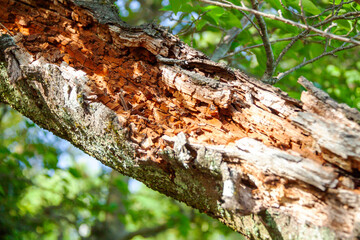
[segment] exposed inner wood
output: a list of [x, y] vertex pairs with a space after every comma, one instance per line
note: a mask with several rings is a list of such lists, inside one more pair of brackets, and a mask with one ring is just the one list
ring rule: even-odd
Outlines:
[[[218, 89], [213, 89], [202, 86], [197, 86], [192, 83], [187, 84], [190, 78], [183, 73], [172, 72], [157, 62], [155, 55], [143, 47], [127, 47], [122, 45], [117, 33], [110, 30], [98, 24], [87, 13], [75, 6], [70, 8], [59, 5], [53, 7], [53, 12], [40, 8], [35, 9], [22, 3], [14, 2], [8, 9], [2, 8], [0, 13], [6, 27], [15, 34], [21, 33], [23, 38], [21, 42], [29, 52], [38, 58], [43, 57], [49, 62], [60, 64], [63, 60], [76, 69], [80, 69], [86, 72], [93, 82], [91, 83], [92, 91], [98, 95], [98, 100], [116, 112], [123, 124], [128, 126], [131, 122], [132, 135], [131, 139], [146, 149], [154, 149], [163, 147], [161, 139], [163, 135], [173, 136], [181, 132], [185, 132], [192, 141], [218, 145], [227, 145], [246, 136], [261, 140], [266, 144], [285, 149], [290, 149], [300, 153], [303, 157], [308, 157], [323, 163], [322, 153], [313, 152], [313, 140], [301, 129], [283, 120], [283, 116], [287, 117], [292, 112], [280, 114], [281, 118], [271, 113], [275, 110], [263, 105], [260, 99], [250, 95], [248, 100], [243, 99], [244, 93], [240, 82], [234, 82], [231, 89], [227, 87]], [[214, 71], [190, 67], [191, 70], [205, 76], [216, 77]], [[300, 104], [295, 102], [286, 102], [292, 107], [291, 111], [301, 110]], [[120, 99], [122, 94], [129, 110], [125, 111]], [[162, 71], [167, 71], [170, 79], [162, 79]], [[214, 102], [213, 96], [219, 94], [219, 102]], [[217, 77], [221, 81], [228, 83], [228, 79]], [[177, 82], [181, 82], [180, 90], [175, 86]], [[254, 104], [250, 106], [245, 102], [252, 100]], [[156, 156], [155, 152], [148, 156]]]
[[[79, 7], [68, 1], [43, 1], [36, 1], [36, 8], [25, 1], [12, 1], [0, 0], [0, 20], [15, 37], [18, 45], [24, 48], [36, 59], [42, 58], [47, 62], [59, 65], [63, 62], [78, 70], [83, 70], [90, 79], [88, 87], [84, 87], [85, 96], [80, 94], [79, 98], [89, 99], [95, 96], [98, 101], [115, 111], [122, 126], [128, 129], [129, 139], [138, 145], [137, 159], [149, 159], [160, 164], [166, 164], [160, 153], [168, 146], [174, 147], [175, 138], [183, 132], [195, 154], [204, 144], [208, 149], [222, 153], [223, 160], [243, 174], [239, 186], [245, 186], [251, 193], [254, 199], [261, 199], [263, 207], [285, 208], [293, 214], [300, 211], [304, 220], [330, 226], [341, 231], [351, 231], [351, 222], [342, 219], [341, 214], [337, 215], [337, 219], [329, 219], [327, 214], [335, 207], [335, 203], [327, 205], [330, 200], [335, 200], [327, 192], [334, 188], [345, 189], [359, 195], [360, 187], [359, 175], [360, 167], [360, 153], [340, 156], [336, 143], [346, 138], [332, 138], [337, 134], [329, 133], [330, 139], [323, 139], [326, 134], [318, 134], [314, 129], [335, 129], [339, 122], [360, 132], [359, 125], [349, 120], [345, 116], [322, 114], [323, 118], [333, 118], [324, 123], [305, 114], [322, 112], [321, 107], [309, 104], [317, 101], [305, 93], [301, 102], [288, 97], [277, 89], [260, 83], [240, 72], [220, 66], [208, 64], [205, 56], [198, 52], [191, 50], [174, 37], [161, 30], [153, 34], [135, 29], [122, 29], [121, 26], [99, 24], [88, 10]], [[214, 79], [218, 82], [209, 84], [198, 82], [198, 79]], [[319, 179], [302, 178], [300, 170], [310, 174], [305, 176], [319, 176]], [[276, 164], [286, 165], [287, 172], [283, 172], [282, 165], [276, 170]], [[303, 208], [294, 209], [295, 203], [301, 203]], [[351, 208], [357, 208], [346, 203], [347, 199], [341, 202]], [[180, 62], [172, 62], [165, 59], [176, 59]], [[325, 124], [334, 124], [329, 128], [324, 128]], [[270, 146], [277, 149], [268, 149], [264, 146]], [[7, 29], [1, 29], [1, 33], [6, 33]], [[193, 156], [192, 161], [198, 156]]]

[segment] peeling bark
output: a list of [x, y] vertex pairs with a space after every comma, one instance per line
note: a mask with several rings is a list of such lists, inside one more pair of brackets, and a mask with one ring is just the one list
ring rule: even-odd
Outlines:
[[134, 28], [121, 21], [112, 8], [100, 2], [61, 0], [44, 1], [26, 0], [1, 0], [0, 20], [15, 37], [9, 37], [3, 28], [0, 41], [1, 61], [0, 101], [7, 103], [42, 127], [67, 140], [90, 155], [121, 173], [142, 181], [149, 187], [196, 208], [221, 221], [249, 238], [271, 239], [330, 239], [345, 238], [352, 239], [360, 236], [360, 163], [360, 112], [344, 105], [338, 104], [304, 78], [299, 81], [308, 91], [303, 93], [300, 101], [292, 99], [278, 89], [260, 82], [239, 71], [211, 61], [202, 53], [191, 48], [162, 28], [150, 24]]

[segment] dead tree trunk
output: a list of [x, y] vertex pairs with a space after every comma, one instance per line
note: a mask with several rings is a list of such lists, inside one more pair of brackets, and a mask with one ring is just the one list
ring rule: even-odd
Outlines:
[[360, 163], [360, 115], [358, 111], [335, 102], [305, 79], [300, 79], [300, 83], [309, 91], [302, 93], [301, 101], [294, 100], [278, 89], [255, 80], [245, 74], [209, 60], [205, 55], [191, 48], [162, 28], [152, 25], [132, 27], [119, 20], [116, 12], [107, 5], [89, 1], [67, 0], [0, 0], [0, 18], [3, 25], [1, 40], [1, 61], [7, 62], [1, 66], [0, 101], [7, 103], [42, 127], [69, 141], [80, 149], [121, 173], [142, 181], [149, 187], [198, 209], [217, 219], [251, 239], [316, 239], [355, 238], [360, 236]]

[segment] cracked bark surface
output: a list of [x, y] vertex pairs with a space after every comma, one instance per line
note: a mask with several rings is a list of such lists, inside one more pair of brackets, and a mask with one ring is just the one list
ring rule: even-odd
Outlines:
[[43, 1], [23, 0], [19, 1], [1, 0], [0, 19], [13, 36], [9, 36], [6, 29], [2, 29], [1, 52], [0, 101], [7, 103], [42, 127], [67, 140], [103, 163], [124, 174], [141, 181], [151, 188], [183, 202], [217, 219], [251, 239], [319, 239], [355, 238], [360, 236], [360, 112], [336, 102], [304, 78], [298, 80], [308, 90], [303, 93], [300, 101], [291, 98], [278, 89], [260, 82], [239, 71], [211, 61], [202, 53], [191, 48], [162, 28], [150, 24], [134, 28], [121, 21], [112, 8], [100, 1], [85, 1], [59, 0]]

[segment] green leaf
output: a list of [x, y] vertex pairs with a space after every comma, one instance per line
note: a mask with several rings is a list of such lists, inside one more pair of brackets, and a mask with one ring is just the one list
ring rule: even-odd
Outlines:
[[7, 155], [11, 154], [10, 150], [6, 147], [4, 146], [0, 146], [0, 153], [1, 159], [5, 158]]
[[110, 202], [110, 203], [104, 206], [103, 206], [105, 211], [109, 212], [113, 212], [118, 209], [118, 204], [115, 202]]
[[193, 5], [192, 7], [190, 4], [186, 3], [182, 3], [180, 9], [181, 12], [190, 13], [194, 11]]
[[[217, 25], [217, 24], [216, 20], [210, 15], [206, 14], [202, 17], [202, 19], [211, 23], [212, 24]], [[206, 22], [205, 23], [206, 25]]]
[[314, 58], [322, 54], [324, 49], [322, 48], [324, 47], [318, 44], [311, 44], [309, 50], [309, 56], [310, 58]]
[[25, 167], [31, 168], [31, 165], [27, 158], [28, 157], [24, 154], [13, 153], [12, 156], [13, 154], [14, 158], [20, 161], [24, 164], [27, 166]]
[[26, 118], [25, 124], [27, 128], [35, 127], [36, 126], [35, 123], [34, 123], [31, 121], [27, 119]]
[[314, 15], [320, 14], [321, 12], [322, 11], [315, 6], [317, 5], [314, 5], [312, 1], [308, 0], [302, 0], [302, 4], [303, 4], [304, 11], [308, 12]]
[[336, 29], [336, 31], [341, 30], [349, 31], [351, 29], [352, 23], [350, 20], [339, 20], [335, 22], [339, 25], [338, 26]]
[[1, 195], [5, 195], [5, 193], [2, 186], [0, 184], [0, 193]]
[[44, 158], [43, 163], [44, 161], [44, 167], [50, 169], [56, 169], [57, 167], [58, 159], [56, 153], [52, 152], [48, 152], [44, 154]]
[[181, 236], [185, 238], [188, 236], [190, 228], [191, 228], [190, 223], [190, 219], [184, 214], [180, 212], [174, 212], [171, 214], [171, 218], [168, 220], [167, 225], [170, 226], [175, 226], [179, 232]]
[[[314, 15], [321, 13], [321, 11], [312, 1], [308, 0], [302, 0], [302, 3], [304, 11], [310, 13]], [[299, 0], [292, 0], [288, 1], [289, 5], [294, 8], [300, 13], [301, 10], [300, 9]]]
[[221, 25], [227, 27], [225, 28], [230, 29], [234, 27], [241, 28], [242, 28], [241, 21], [239, 18], [230, 12], [228, 11], [227, 11], [222, 15], [220, 16], [221, 24]]
[[182, 2], [181, 0], [170, 0], [171, 9], [176, 15], [179, 10], [180, 10]]
[[272, 47], [273, 51], [275, 56], [278, 56], [284, 48], [288, 45], [289, 41], [281, 41], [283, 42], [278, 42], [273, 44]]
[[244, 45], [248, 46], [256, 44], [255, 42], [254, 44], [254, 37], [253, 39], [251, 32], [250, 34], [249, 30], [244, 30], [246, 31], [242, 31], [236, 38], [236, 41], [238, 41], [240, 46], [244, 46]]
[[120, 178], [116, 178], [114, 181], [114, 183], [118, 189], [122, 194], [127, 194], [129, 193], [128, 184], [125, 182]]
[[260, 49], [259, 48], [251, 50], [256, 56], [257, 61], [261, 69], [265, 69], [266, 65], [266, 54], [264, 49], [262, 48]]
[[77, 169], [73, 167], [70, 167], [68, 170], [70, 174], [74, 177], [79, 179], [79, 178], [83, 177], [82, 176], [81, 172]]
[[161, 11], [172, 11], [172, 6], [171, 5], [168, 5], [164, 6], [164, 7], [159, 10]]
[[279, 0], [267, 0], [267, 1], [271, 6], [277, 10], [282, 9], [283, 9], [283, 8]]
[[180, 217], [179, 215], [179, 220], [180, 224], [179, 225], [179, 230], [180, 234], [184, 237], [187, 237], [190, 229], [190, 221], [188, 217], [183, 215], [181, 215]]
[[288, 33], [293, 33], [298, 34], [299, 30], [298, 28], [288, 24], [275, 20], [271, 19], [267, 19], [265, 18], [266, 23], [270, 26], [268, 27], [272, 27], [276, 29], [283, 30], [283, 32]]
[[239, 6], [240, 4], [241, 6], [241, 1], [239, 0], [231, 0], [228, 2], [232, 2], [234, 4]]
[[223, 8], [215, 6], [208, 6], [203, 9], [206, 11], [210, 11], [205, 14], [210, 17], [214, 20], [216, 25], [219, 25], [219, 21], [220, 17], [224, 14], [225, 10]]
[[181, 9], [182, 5], [183, 5], [189, 1], [187, 0], [170, 0], [171, 9], [176, 15]]
[[300, 91], [294, 92], [296, 91], [289, 91], [287, 92], [289, 96], [296, 99], [300, 99], [301, 95], [301, 92]]
[[207, 21], [203, 19], [202, 19], [196, 22], [196, 30], [199, 31], [207, 24]]

